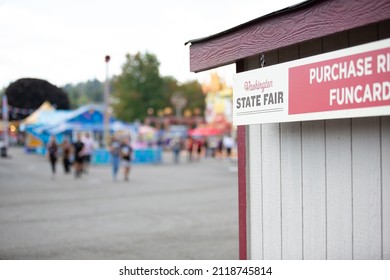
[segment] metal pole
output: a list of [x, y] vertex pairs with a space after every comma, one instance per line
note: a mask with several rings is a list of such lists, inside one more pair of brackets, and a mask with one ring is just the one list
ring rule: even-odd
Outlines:
[[2, 109], [4, 128], [4, 145], [3, 150], [4, 148], [4, 152], [3, 156], [7, 157], [7, 149], [9, 144], [8, 131], [8, 118], [9, 120], [8, 113], [8, 104], [7, 97], [4, 93], [2, 100]]
[[108, 69], [110, 58], [111, 57], [107, 55], [106, 57], [105, 55], [106, 69], [106, 78], [104, 88], [104, 125], [103, 136], [104, 146], [107, 147], [109, 146], [110, 128], [110, 124], [109, 119], [110, 121], [109, 102], [109, 78]]

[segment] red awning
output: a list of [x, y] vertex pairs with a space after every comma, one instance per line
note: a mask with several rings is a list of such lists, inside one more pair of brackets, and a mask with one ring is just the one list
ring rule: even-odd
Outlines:
[[192, 136], [212, 136], [221, 135], [223, 134], [223, 130], [217, 128], [209, 127], [199, 127], [189, 131], [189, 135]]

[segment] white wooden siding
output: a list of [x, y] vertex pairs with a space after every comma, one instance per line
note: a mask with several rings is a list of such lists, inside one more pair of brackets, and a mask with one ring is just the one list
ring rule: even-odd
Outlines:
[[365, 118], [293, 123], [253, 125], [248, 127], [248, 191], [249, 199], [248, 210], [250, 227], [248, 233], [249, 257], [255, 259], [390, 259], [390, 116], [380, 118]]
[[247, 203], [251, 209], [256, 209], [256, 211], [250, 211], [248, 227], [249, 235], [248, 241], [250, 245], [249, 250], [249, 257], [252, 259], [264, 259], [263, 250], [263, 214], [262, 177], [262, 161], [257, 159], [261, 158], [261, 131], [259, 125], [254, 125], [248, 127], [248, 140], [252, 146], [251, 151], [248, 155], [248, 159], [252, 164], [249, 165], [248, 177], [249, 187]]
[[302, 171], [303, 175], [302, 179], [303, 201], [303, 255], [304, 259], [326, 259], [326, 198], [325, 194], [326, 190], [326, 184], [325, 173], [326, 169], [325, 160], [325, 148], [324, 125], [324, 121], [316, 122], [302, 122]]
[[381, 259], [381, 207], [382, 203], [381, 194], [381, 176], [380, 133], [379, 118], [365, 118], [363, 119], [352, 119], [352, 158], [353, 202], [353, 255], [354, 259]]
[[351, 119], [344, 120], [334, 120], [326, 121], [326, 164], [327, 168], [326, 172], [327, 198], [327, 259], [352, 259], [352, 173], [351, 150]]
[[270, 124], [272, 125], [262, 126], [262, 157], [268, 161], [263, 160], [262, 170], [263, 200], [263, 215], [264, 259], [281, 259], [281, 199], [280, 184], [281, 180], [280, 171], [280, 163], [279, 124]]
[[382, 214], [383, 232], [382, 236], [383, 240], [383, 259], [390, 260], [390, 117], [383, 117], [381, 120], [381, 131], [382, 169], [382, 201], [383, 205], [382, 210]]
[[301, 163], [302, 159], [301, 140], [301, 123], [292, 123], [290, 124], [281, 124], [281, 190], [282, 222], [282, 259], [303, 259], [303, 235], [302, 220], [303, 216], [302, 205], [302, 168]]

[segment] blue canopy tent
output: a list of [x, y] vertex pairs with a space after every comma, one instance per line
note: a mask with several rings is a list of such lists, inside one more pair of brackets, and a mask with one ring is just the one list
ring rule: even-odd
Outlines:
[[[104, 114], [103, 113], [103, 106], [95, 105], [87, 105], [75, 110], [67, 111], [62, 111], [58, 110], [46, 112], [39, 112], [38, 121], [34, 124], [30, 124], [25, 126], [26, 133], [31, 135], [40, 140], [41, 143], [39, 147], [35, 148], [34, 152], [41, 154], [45, 154], [46, 150], [46, 145], [50, 137], [54, 135], [60, 144], [66, 136], [70, 141], [75, 140], [75, 134], [78, 132], [87, 132], [91, 133], [102, 148], [96, 148], [92, 158], [92, 163], [106, 163], [110, 160], [110, 156], [107, 150], [102, 147]], [[156, 151], [156, 149], [138, 149], [134, 151], [134, 162], [144, 163], [161, 162], [161, 151]], [[127, 124], [114, 118], [110, 118], [110, 133], [119, 133], [131, 136], [133, 140], [136, 139], [137, 129], [136, 125]]]
[[[30, 134], [41, 142], [41, 148], [45, 147], [51, 135], [54, 135], [58, 142], [62, 142], [64, 136], [66, 136], [73, 140], [73, 134], [77, 132], [88, 132], [101, 134], [103, 130], [103, 121], [104, 117], [103, 112], [103, 107], [98, 105], [87, 105], [75, 110], [64, 110], [42, 111], [38, 114], [34, 123], [25, 125], [23, 128], [27, 134]], [[134, 126], [132, 126], [111, 118], [110, 121], [111, 132], [115, 132], [120, 129], [125, 130], [129, 130], [129, 134], [135, 134]]]
[[46, 128], [61, 122], [66, 119], [70, 112], [65, 110], [58, 110], [54, 111], [40, 111], [35, 122], [21, 126], [21, 130], [26, 132], [27, 139], [25, 147], [27, 152], [45, 153], [45, 147], [51, 135], [55, 135], [58, 142], [62, 142], [63, 136], [62, 134], [52, 134], [45, 131]]

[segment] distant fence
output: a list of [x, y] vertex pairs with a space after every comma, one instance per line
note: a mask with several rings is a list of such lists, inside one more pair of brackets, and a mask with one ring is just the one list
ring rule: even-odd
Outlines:
[[[145, 148], [141, 149], [135, 149], [133, 152], [132, 162], [135, 163], [140, 164], [161, 163], [162, 161], [162, 149], [160, 148]], [[96, 151], [95, 149], [92, 159], [92, 163], [95, 164], [105, 164], [110, 163], [111, 159], [111, 155], [110, 154], [107, 150], [103, 149], [97, 149]]]
[[[162, 148], [143, 148], [141, 149], [134, 149], [133, 154], [132, 163], [141, 164], [156, 164], [162, 162]], [[105, 149], [95, 149], [91, 160], [93, 164], [109, 164], [111, 161], [111, 156], [110, 152]], [[26, 153], [33, 153], [42, 155], [46, 155], [46, 147], [37, 147], [39, 148], [30, 149], [26, 148]]]

